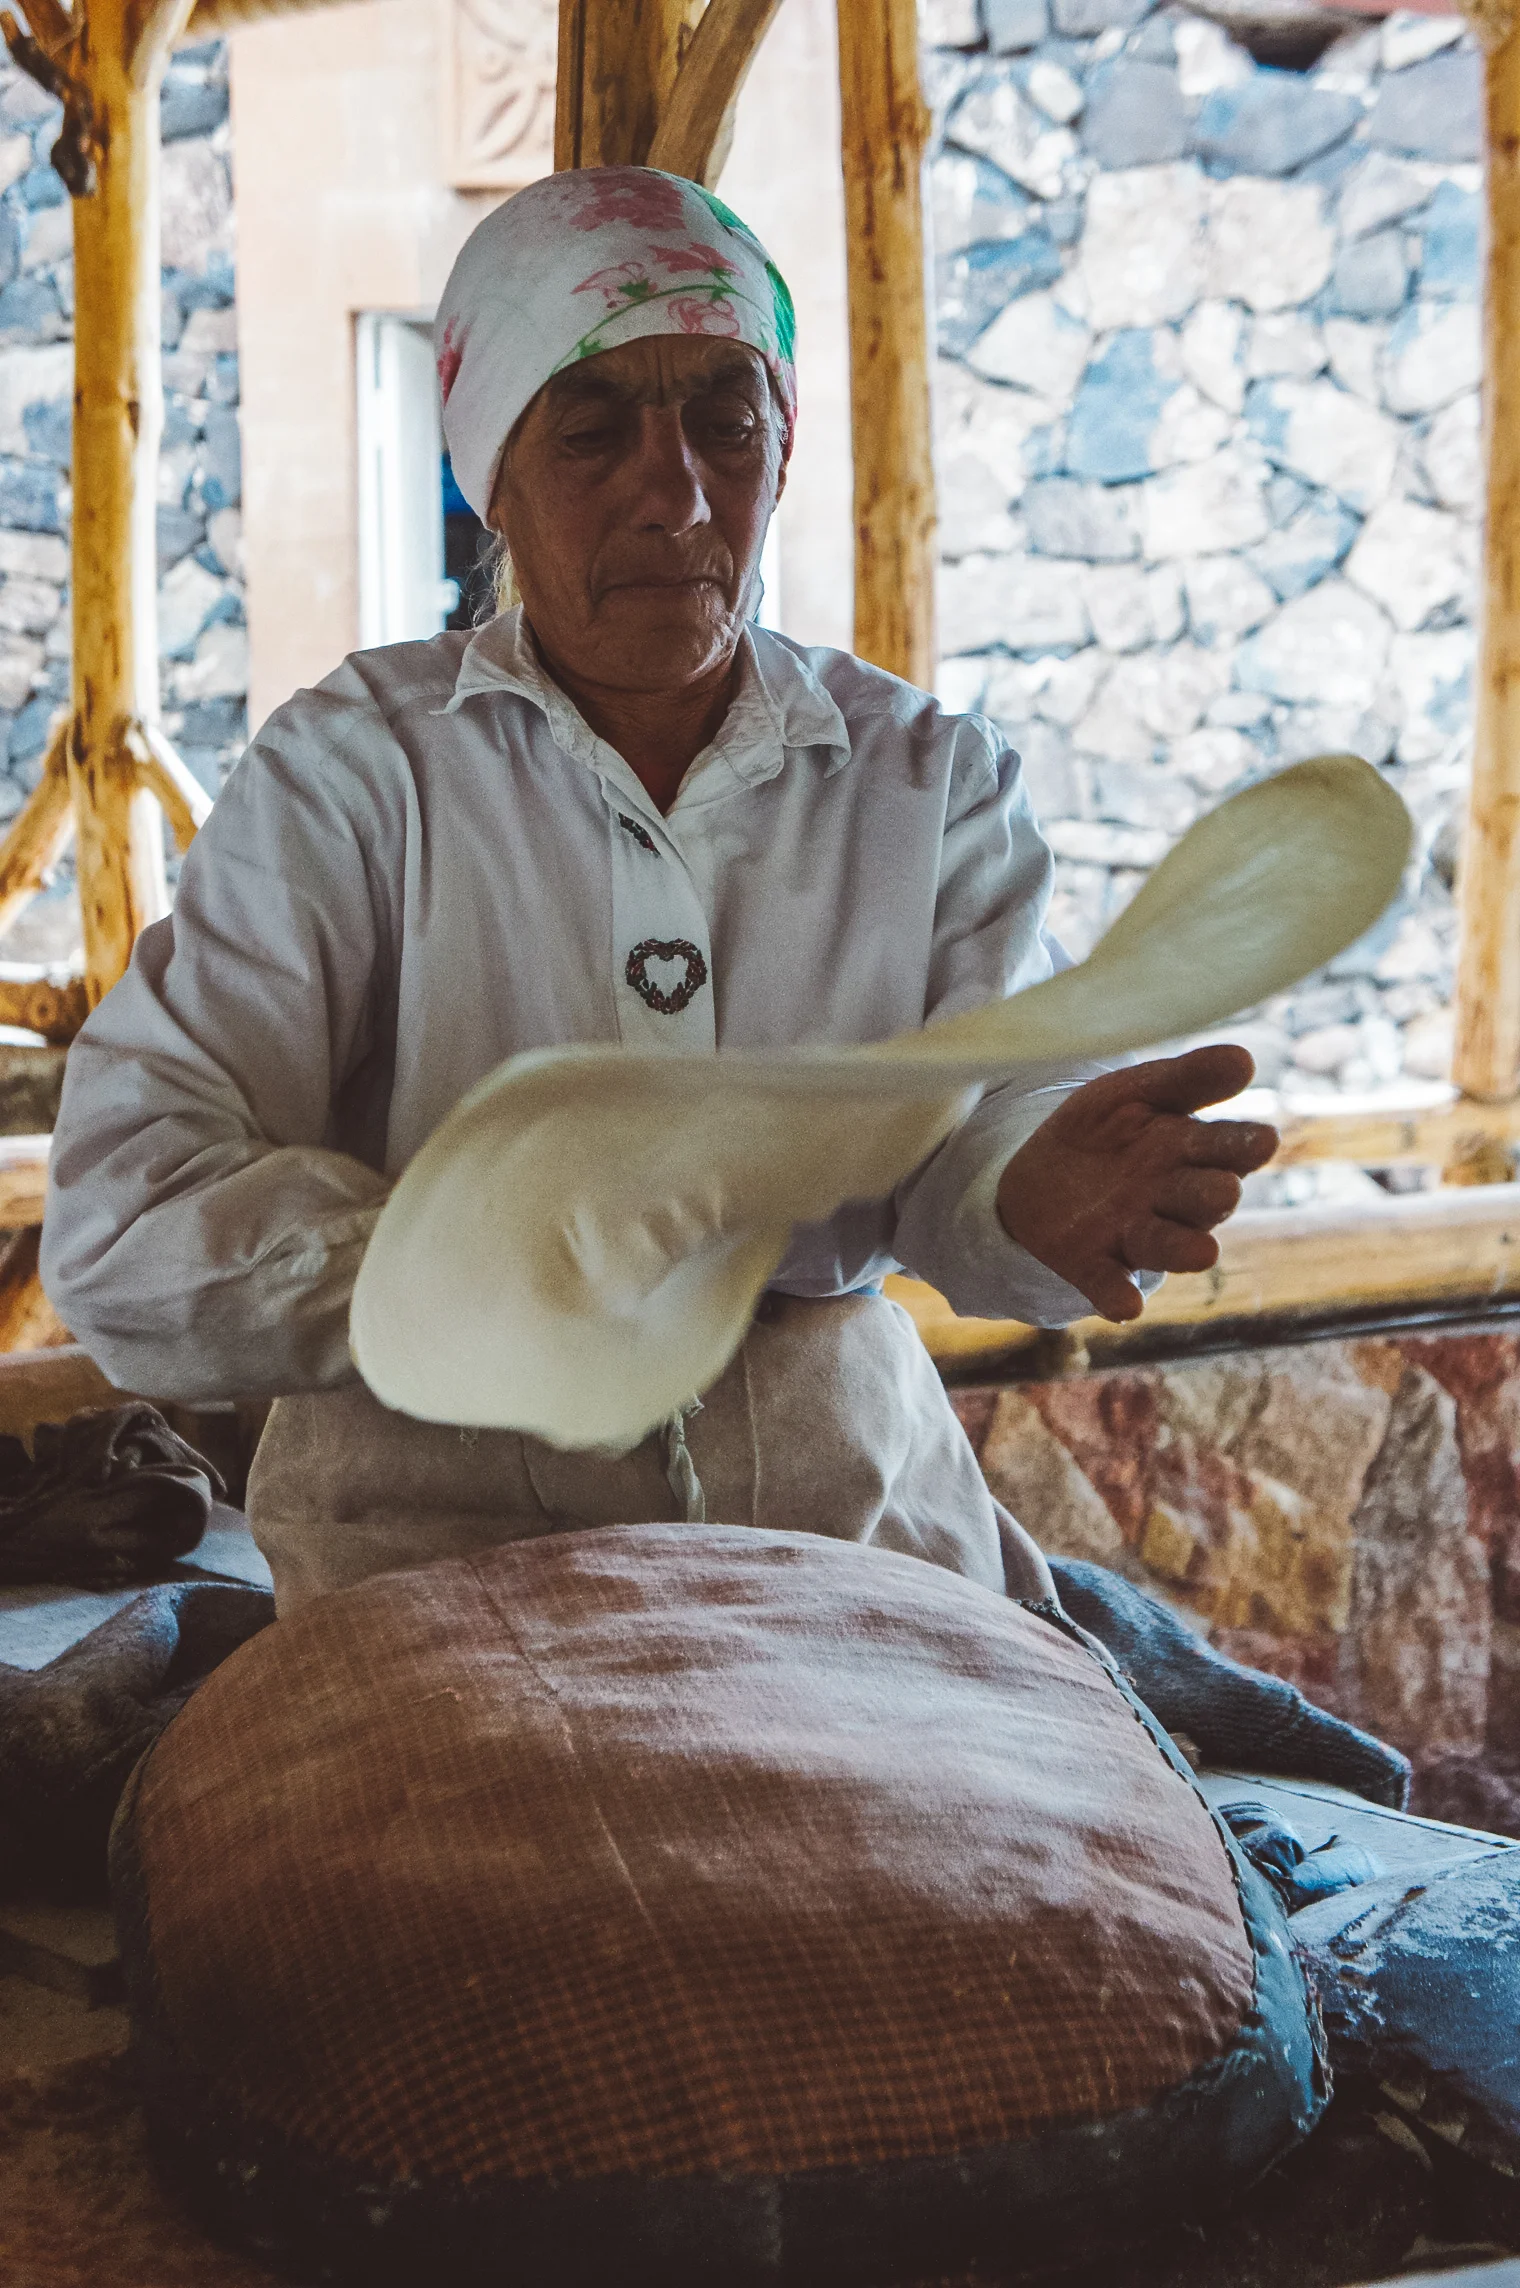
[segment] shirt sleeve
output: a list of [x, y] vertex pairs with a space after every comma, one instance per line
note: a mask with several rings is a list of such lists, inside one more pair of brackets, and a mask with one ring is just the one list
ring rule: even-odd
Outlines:
[[[387, 1059], [385, 983], [392, 941], [386, 846], [399, 829], [400, 795], [344, 761], [357, 698], [340, 696], [337, 679], [280, 709], [246, 755], [185, 859], [173, 917], [142, 932], [127, 974], [91, 1016], [72, 1047], [51, 1164], [41, 1264], [45, 1288], [70, 1331], [118, 1386], [188, 1402], [328, 1386], [350, 1377], [346, 1316], [354, 1277], [389, 1184], [379, 1167], [341, 1147], [344, 1104], [363, 1097], [366, 1072]], [[371, 707], [367, 747], [386, 739]]]
[[[959, 724], [937, 904], [926, 1014], [929, 1023], [1017, 992], [1071, 965], [1069, 958], [1046, 927], [1054, 864], [1033, 815], [1018, 756], [1001, 741], [990, 724], [972, 716]], [[1027, 1067], [1017, 1078], [987, 1091], [969, 1118], [898, 1188], [895, 1251], [904, 1267], [933, 1286], [961, 1313], [1059, 1327], [1092, 1313], [1090, 1301], [1010, 1237], [996, 1212], [996, 1193], [1005, 1164], [1073, 1089], [1110, 1067], [1103, 1063], [1073, 1059]], [[1160, 1280], [1145, 1274], [1141, 1291], [1149, 1293]]]

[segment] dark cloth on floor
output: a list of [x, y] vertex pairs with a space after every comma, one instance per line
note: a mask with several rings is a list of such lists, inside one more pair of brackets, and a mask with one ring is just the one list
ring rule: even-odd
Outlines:
[[275, 1616], [269, 1592], [231, 1583], [194, 1582], [153, 1586], [41, 1670], [27, 1671], [0, 1663], [0, 1877], [69, 1890], [95, 1888], [104, 1880], [107, 1837], [116, 1805], [133, 1766], [213, 1669]]
[[1244, 1800], [1216, 1806], [1219, 1815], [1251, 1862], [1272, 1885], [1287, 1913], [1293, 1914], [1348, 1889], [1377, 1881], [1386, 1869], [1367, 1849], [1334, 1835], [1310, 1851], [1286, 1818], [1261, 1802]]
[[225, 1487], [214, 1467], [173, 1431], [152, 1405], [137, 1402], [112, 1409], [79, 1413], [63, 1424], [38, 1424], [31, 1454], [17, 1437], [0, 1437], [0, 1582], [54, 1584], [100, 1588], [153, 1580], [197, 1544]]
[[1512, 2246], [1520, 2235], [1520, 1866], [1520, 1849], [1501, 1847], [1456, 1864], [1388, 1876], [1377, 1884], [1316, 1904], [1293, 1919], [1294, 1937], [1318, 1990], [1334, 2071], [1390, 2096], [1399, 2114], [1461, 2156], [1466, 2169], [1485, 2172], [1492, 2235]]
[[1400, 1811], [1407, 1805], [1412, 1767], [1400, 1752], [1309, 1703], [1298, 1689], [1284, 1680], [1246, 1668], [1213, 1649], [1166, 1607], [1118, 1575], [1085, 1561], [1051, 1556], [1048, 1561], [1067, 1614], [1108, 1648], [1140, 1697], [1167, 1730], [1194, 1744], [1204, 1765], [1310, 1778], [1345, 1787], [1377, 1803]]

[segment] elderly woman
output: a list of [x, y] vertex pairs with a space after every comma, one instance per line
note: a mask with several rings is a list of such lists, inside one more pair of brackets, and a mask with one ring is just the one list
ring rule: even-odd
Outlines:
[[994, 729], [843, 653], [808, 649], [754, 625], [764, 533], [784, 486], [796, 407], [788, 289], [749, 230], [705, 190], [644, 168], [556, 174], [517, 195], [478, 226], [456, 262], [437, 325], [445, 428], [460, 487], [504, 542], [519, 600], [480, 629], [360, 654], [278, 710], [251, 745], [186, 861], [174, 917], [143, 933], [130, 971], [75, 1042], [55, 1148], [42, 1264], [49, 1293], [76, 1336], [121, 1386], [184, 1399], [277, 1395], [249, 1495], [282, 1606], [394, 1565], [574, 1526], [686, 1516], [822, 1532], [910, 1552], [1021, 1596], [1050, 1593], [1036, 1548], [992, 1500], [907, 1318], [878, 1291], [883, 1273], [905, 1265], [966, 1310], [1059, 1325], [1093, 1309], [1118, 1320], [1139, 1314], [1147, 1275], [1211, 1265], [1217, 1224], [1275, 1141], [1261, 1126], [1191, 1118], [1250, 1079], [1246, 1053], [1225, 1047], [1109, 1073], [1049, 1068], [996, 1091], [897, 1192], [799, 1230], [740, 1352], [702, 1404], [627, 1455], [561, 1452], [525, 1435], [452, 1431], [386, 1412], [354, 1375], [346, 1338], [350, 1291], [388, 1187], [463, 1094], [504, 1057], [550, 1044], [611, 1040], [678, 1051], [868, 1041], [1022, 989], [1065, 958], [1043, 928], [1052, 870], [1012, 753]]

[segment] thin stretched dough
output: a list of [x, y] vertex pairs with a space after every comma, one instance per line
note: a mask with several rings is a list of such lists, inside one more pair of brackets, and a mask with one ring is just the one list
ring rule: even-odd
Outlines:
[[1364, 934], [1394, 895], [1410, 846], [1405, 806], [1373, 768], [1352, 756], [1332, 756], [1291, 767], [1229, 799], [1184, 835], [1084, 963], [1008, 999], [866, 1048], [678, 1056], [585, 1045], [512, 1057], [465, 1098], [406, 1169], [377, 1222], [353, 1294], [350, 1343], [361, 1374], [384, 1403], [427, 1420], [530, 1431], [564, 1447], [627, 1447], [713, 1382], [732, 1356], [795, 1224], [824, 1218], [845, 1201], [886, 1196], [971, 1110], [981, 1089], [1030, 1062], [1109, 1055], [1209, 1027], [1285, 988]]

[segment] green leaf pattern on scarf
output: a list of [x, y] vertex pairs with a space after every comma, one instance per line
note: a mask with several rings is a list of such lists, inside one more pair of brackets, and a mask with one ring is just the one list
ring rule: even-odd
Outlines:
[[[741, 240], [751, 255], [760, 254], [771, 291], [771, 308], [766, 310], [739, 286], [731, 269], [714, 250], [688, 239], [684, 247], [651, 246], [645, 265], [630, 263], [591, 273], [571, 290], [576, 293], [600, 289], [610, 305], [558, 363], [556, 372], [614, 346], [608, 336], [630, 310], [663, 301], [675, 322], [668, 330], [698, 336], [739, 338], [745, 331], [736, 303], [753, 313], [755, 343], [789, 400], [795, 400], [795, 310], [786, 282], [742, 220], [719, 198], [700, 184], [689, 185], [723, 229]], [[674, 284], [659, 284], [649, 273], [651, 266], [663, 263], [684, 272]], [[659, 235], [667, 240], [676, 234], [663, 230]]]

